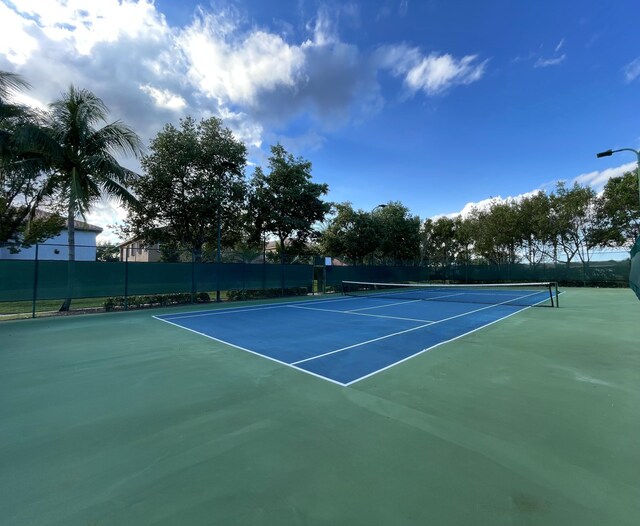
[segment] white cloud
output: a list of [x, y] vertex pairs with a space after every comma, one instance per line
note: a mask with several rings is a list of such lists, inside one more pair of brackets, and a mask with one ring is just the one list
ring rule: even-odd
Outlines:
[[30, 35], [30, 31], [35, 25], [32, 21], [26, 20], [17, 14], [3, 3], [0, 3], [0, 36], [0, 55], [4, 55], [8, 61], [15, 65], [23, 65], [28, 59], [39, 47], [38, 41], [34, 37]]
[[492, 197], [476, 202], [468, 202], [460, 212], [445, 215], [448, 217], [455, 217], [460, 215], [464, 218], [468, 217], [474, 209], [481, 210], [488, 210], [492, 205], [497, 203], [499, 204], [513, 202], [518, 202], [526, 198], [531, 197], [539, 193], [541, 190], [537, 189], [519, 195], [503, 198], [500, 196]]
[[254, 105], [258, 104], [258, 94], [264, 90], [272, 90], [284, 86], [291, 88], [296, 84], [304, 63], [304, 54], [300, 48], [287, 44], [280, 36], [261, 30], [256, 30], [241, 36], [237, 21], [224, 14], [215, 14], [202, 11], [190, 26], [181, 32], [177, 38], [177, 44], [185, 57], [187, 65], [187, 74], [192, 83], [203, 93], [223, 104], [232, 103]]
[[456, 85], [473, 83], [481, 79], [484, 74], [488, 60], [478, 62], [478, 55], [469, 55], [458, 59], [448, 54], [440, 54], [432, 53], [424, 57], [418, 48], [411, 48], [403, 44], [394, 46], [388, 46], [378, 49], [377, 60], [381, 68], [390, 69], [393, 75], [404, 77], [404, 82], [412, 93], [422, 90], [428, 95], [434, 95], [439, 94]]
[[[198, 117], [219, 116], [238, 138], [247, 143], [252, 160], [265, 158], [260, 148], [274, 140], [308, 149], [322, 146], [326, 131], [349, 122], [362, 122], [385, 106], [376, 74], [381, 67], [402, 78], [409, 91], [436, 95], [455, 85], [472, 83], [482, 78], [486, 64], [472, 54], [459, 59], [447, 54], [423, 54], [420, 50], [403, 46], [388, 47], [385, 53], [371, 54], [340, 38], [340, 23], [357, 28], [361, 20], [356, 2], [346, 2], [336, 10], [320, 8], [307, 26], [307, 33], [295, 39], [293, 30], [280, 32], [254, 25], [235, 11], [198, 8], [189, 22], [179, 27], [170, 25], [153, 0], [45, 0], [0, 0], [0, 70], [16, 71], [34, 86], [21, 100], [42, 108], [73, 84], [92, 91], [106, 102], [112, 120], [121, 119], [139, 133], [146, 144], [166, 123], [188, 114]], [[88, 216], [101, 227], [116, 220], [124, 212], [110, 204], [103, 204]], [[309, 125], [291, 137], [282, 135], [288, 121], [301, 117]], [[124, 159], [124, 165], [138, 172], [135, 160]], [[399, 14], [403, 13], [409, 2], [399, 1]]]
[[304, 45], [308, 46], [312, 44], [317, 46], [321, 46], [333, 44], [340, 42], [339, 35], [338, 37], [336, 24], [332, 21], [327, 8], [321, 8], [314, 20], [307, 24], [306, 28], [311, 33], [313, 37], [312, 41], [307, 41]]
[[34, 108], [41, 111], [45, 111], [48, 110], [48, 105], [45, 103], [29, 95], [24, 92], [18, 92], [12, 95], [12, 100], [17, 103]]
[[[620, 177], [630, 171], [634, 171], [638, 163], [632, 162], [620, 166], [607, 169], [600, 171], [595, 171], [579, 175], [569, 181], [567, 185], [572, 186], [577, 183], [582, 186], [589, 186], [593, 188], [596, 193], [601, 193], [608, 180], [615, 177]], [[523, 199], [534, 195], [545, 190], [541, 188], [517, 195], [504, 198], [500, 196], [492, 197], [475, 202], [468, 202], [460, 211], [451, 213], [441, 214], [431, 217], [434, 220], [440, 217], [446, 217], [453, 218], [459, 216], [466, 217], [471, 213], [473, 209], [488, 210], [493, 203], [519, 202]], [[547, 192], [551, 192], [555, 189], [556, 183], [540, 185], [544, 188], [548, 188]]]
[[127, 216], [126, 210], [119, 204], [106, 198], [92, 205], [90, 211], [86, 214], [85, 219], [88, 223], [101, 227], [103, 230], [97, 237], [97, 242], [104, 243], [116, 244], [122, 242], [112, 228], [114, 226], [122, 225]]
[[478, 64], [476, 55], [466, 56], [458, 60], [447, 54], [439, 56], [432, 54], [420, 60], [422, 61], [408, 71], [406, 77], [407, 84], [415, 91], [421, 89], [430, 94], [440, 93], [454, 84], [469, 84], [480, 79], [484, 72], [486, 61]]
[[572, 180], [570, 184], [579, 183], [577, 184], [591, 186], [597, 193], [601, 192], [609, 179], [622, 176], [626, 172], [634, 171], [637, 165], [634, 161], [620, 166], [599, 171], [595, 171], [579, 175]]
[[187, 105], [187, 104], [184, 98], [166, 89], [159, 89], [149, 85], [140, 86], [141, 91], [147, 93], [155, 102], [156, 106], [176, 111], [184, 109]]
[[640, 76], [640, 56], [625, 66], [623, 70], [626, 82], [631, 82]]
[[147, 39], [154, 34], [161, 36], [165, 29], [164, 17], [157, 13], [152, 0], [102, 0], [89, 4], [84, 0], [49, 0], [45, 2], [34, 2], [30, 0], [12, 0], [13, 5], [22, 16], [36, 20], [44, 35], [53, 41], [68, 41], [80, 55], [89, 55], [96, 44], [102, 42], [115, 42], [123, 37], [136, 38], [143, 36]]
[[542, 58], [538, 58], [534, 65], [534, 68], [543, 68], [558, 65], [562, 63], [566, 58], [566, 54], [562, 54], [561, 56], [544, 59]]

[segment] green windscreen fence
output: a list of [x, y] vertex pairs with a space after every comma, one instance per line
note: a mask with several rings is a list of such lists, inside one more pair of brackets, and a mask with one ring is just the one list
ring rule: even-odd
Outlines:
[[0, 302], [43, 300], [69, 298], [73, 299], [185, 293], [238, 290], [252, 290], [304, 288], [312, 289], [313, 265], [269, 265], [234, 263], [161, 263], [89, 262], [0, 260]]
[[339, 287], [343, 281], [362, 281], [383, 283], [386, 282], [420, 282], [429, 280], [429, 271], [428, 267], [411, 266], [330, 266], [326, 268], [326, 287]]
[[[223, 291], [239, 292], [254, 291], [268, 291], [267, 296], [308, 293], [315, 290], [338, 291], [342, 281], [354, 281], [408, 283], [428, 282], [463, 283], [538, 282], [556, 281], [562, 285], [597, 286], [631, 286], [637, 293], [640, 288], [640, 240], [632, 250], [632, 260], [618, 261], [592, 261], [587, 264], [578, 263], [490, 265], [484, 264], [452, 265], [410, 265], [402, 266], [332, 265], [325, 267], [323, 272], [314, 272], [313, 264], [211, 263], [117, 262], [0, 260], [0, 302], [119, 297]], [[231, 293], [229, 297], [243, 296]]]
[[632, 248], [631, 253], [631, 265], [629, 277], [629, 286], [635, 293], [640, 300], [640, 235], [636, 240], [635, 244]]
[[11, 301], [32, 300], [34, 292], [34, 285], [36, 277], [36, 261], [22, 261], [0, 260], [0, 301]]

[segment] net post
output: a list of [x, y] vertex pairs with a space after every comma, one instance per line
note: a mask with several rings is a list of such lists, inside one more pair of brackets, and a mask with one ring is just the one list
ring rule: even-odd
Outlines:
[[554, 282], [555, 293], [556, 303], [556, 307], [559, 308], [559, 298], [558, 283], [556, 282]]

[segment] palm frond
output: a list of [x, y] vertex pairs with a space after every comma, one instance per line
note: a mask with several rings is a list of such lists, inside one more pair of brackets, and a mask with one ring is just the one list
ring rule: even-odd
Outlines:
[[31, 88], [31, 86], [24, 78], [17, 74], [0, 70], [0, 99], [5, 99], [13, 92]]
[[131, 128], [119, 121], [108, 124], [93, 133], [90, 139], [93, 148], [97, 150], [106, 150], [118, 154], [131, 155], [137, 158], [144, 154], [145, 149], [141, 139]]

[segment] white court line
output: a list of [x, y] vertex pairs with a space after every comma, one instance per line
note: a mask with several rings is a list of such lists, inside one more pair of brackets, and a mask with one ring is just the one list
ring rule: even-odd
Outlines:
[[335, 313], [355, 315], [372, 317], [379, 318], [383, 318], [417, 322], [424, 323], [434, 323], [430, 320], [417, 319], [409, 318], [392, 316], [371, 314], [356, 312], [361, 309], [351, 310], [345, 310], [347, 311], [332, 309], [328, 309], [309, 307], [298, 305], [290, 305], [289, 308], [305, 310], [309, 310], [325, 312], [331, 312]]
[[[325, 356], [334, 354], [348, 350], [352, 348], [375, 342], [384, 339], [399, 335], [404, 333], [409, 332], [429, 326], [465, 316], [502, 305], [509, 302], [504, 302], [492, 305], [491, 305], [477, 309], [463, 313], [430, 323], [407, 330], [388, 335], [364, 342], [356, 344], [343, 348], [325, 353], [320, 355], [295, 362], [292, 364], [297, 364], [314, 360]], [[521, 309], [515, 312], [519, 312], [523, 309]]]
[[433, 322], [425, 324], [412, 328], [383, 336], [336, 350], [294, 362], [292, 362], [292, 365], [296, 365], [305, 362], [313, 360], [347, 350], [353, 348], [357, 347], [402, 334], [417, 330], [428, 326], [433, 324]]
[[[180, 319], [194, 317], [199, 317], [212, 315], [233, 313], [254, 311], [257, 310], [268, 310], [292, 305], [308, 303], [327, 303], [345, 301], [352, 301], [354, 297], [344, 297], [342, 298], [311, 300], [305, 300], [294, 302], [287, 302], [276, 304], [249, 306], [243, 306], [227, 307], [220, 309], [201, 311], [194, 311], [182, 313], [159, 315], [160, 316], [172, 316], [167, 319]], [[157, 318], [163, 320], [166, 318]]]
[[[532, 305], [522, 307], [514, 312], [446, 341], [440, 342], [430, 347], [420, 351], [363, 376], [346, 383], [340, 382], [333, 379], [296, 366], [296, 364], [315, 359], [328, 354], [334, 354], [340, 350], [313, 357], [309, 359], [291, 363], [291, 364], [220, 339], [188, 328], [166, 319], [155, 316], [151, 316], [158, 320], [229, 346], [269, 360], [343, 387], [347, 387], [381, 372], [441, 345], [456, 340], [530, 308], [540, 303], [547, 301], [546, 298]], [[408, 332], [412, 330], [416, 330], [443, 321], [445, 321], [504, 304], [509, 304], [512, 300], [508, 300], [499, 304], [491, 305], [442, 320], [402, 332]], [[226, 311], [237, 312], [241, 309], [246, 310], [259, 310], [262, 308], [269, 308], [272, 306], [256, 306], [256, 308], [227, 308]], [[352, 297], [327, 300], [316, 300], [320, 302], [327, 302], [357, 299]], [[300, 304], [306, 302], [302, 301], [300, 302], [290, 302], [276, 305], [272, 307]], [[369, 342], [364, 342], [350, 347], [360, 346]], [[213, 313], [224, 311], [212, 311]], [[375, 340], [386, 338], [382, 337]], [[385, 337], [391, 337], [391, 334]], [[530, 295], [537, 294], [537, 292]]]
[[[437, 347], [456, 340], [480, 330], [493, 324], [503, 320], [546, 301], [548, 300], [546, 298], [529, 306], [523, 306], [514, 312], [506, 315], [493, 321], [447, 340], [437, 343], [430, 347], [424, 349], [375, 371], [374, 371], [356, 379], [346, 383], [344, 386], [350, 386], [360, 381], [370, 377], [415, 357]], [[505, 304], [509, 302], [502, 302]]]
[[[348, 312], [357, 312], [365, 310], [384, 308], [392, 306], [403, 305], [410, 303], [414, 303], [424, 301], [420, 299], [418, 300], [405, 300], [398, 302], [387, 304], [379, 305], [368, 307], [357, 309], [352, 309]], [[357, 298], [378, 299], [382, 299], [379, 297], [371, 297], [369, 298], [365, 296], [353, 296]]]
[[261, 357], [304, 373], [310, 374], [310, 375], [333, 383], [344, 387], [346, 384], [301, 368], [297, 367], [293, 364], [287, 363], [267, 355], [262, 354], [223, 340], [195, 330], [191, 329], [156, 316], [151, 316], [158, 320], [199, 335], [229, 346]]
[[[406, 303], [426, 301], [431, 301], [458, 296], [464, 296], [464, 292], [442, 295], [433, 297], [427, 296], [423, 298], [415, 300], [411, 300], [409, 299], [396, 303], [373, 307], [368, 307], [365, 309], [355, 309], [358, 310], [362, 310], [378, 308], [382, 308], [388, 306], [405, 304]], [[378, 294], [373, 293], [369, 295], [365, 294], [359, 295], [355, 294], [351, 297], [357, 298], [380, 299], [397, 299], [403, 293], [391, 292], [385, 293], [383, 292]], [[420, 291], [427, 293], [431, 291]]]

